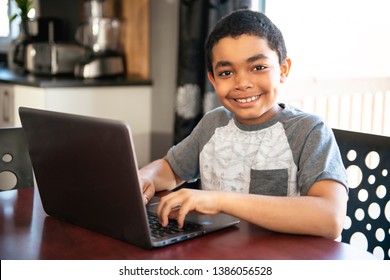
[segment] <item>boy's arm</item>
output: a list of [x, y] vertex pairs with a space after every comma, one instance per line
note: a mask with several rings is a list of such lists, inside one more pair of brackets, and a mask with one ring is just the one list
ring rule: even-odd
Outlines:
[[296, 234], [305, 234], [321, 236], [332, 239], [337, 238], [341, 232], [343, 227], [346, 210], [347, 193], [344, 186], [335, 181], [327, 180], [316, 182], [310, 189], [307, 196], [287, 197], [268, 196], [253, 194], [246, 194], [230, 192], [224, 192], [204, 191], [183, 189], [177, 192], [172, 193], [162, 198], [158, 211], [160, 220], [163, 225], [167, 223], [167, 219], [171, 209], [180, 205], [181, 207], [177, 214], [178, 222], [180, 226], [185, 216], [189, 211], [194, 210], [204, 213], [214, 214], [220, 212], [224, 212], [273, 231]]
[[[288, 197], [259, 196], [251, 195], [236, 197], [231, 193], [225, 193], [221, 198], [220, 202], [221, 210], [230, 214], [240, 216], [241, 218], [271, 230], [288, 233], [300, 234], [319, 235], [328, 238], [333, 239], [337, 238], [342, 231], [346, 214], [347, 193], [345, 187], [336, 181], [324, 180], [316, 183], [312, 186], [306, 196]], [[235, 206], [232, 202], [236, 201]]]
[[174, 173], [166, 159], [162, 158], [152, 162], [139, 170], [139, 174], [141, 186], [144, 196], [144, 202], [145, 204], [154, 196], [155, 192], [165, 190], [171, 190], [184, 182]]

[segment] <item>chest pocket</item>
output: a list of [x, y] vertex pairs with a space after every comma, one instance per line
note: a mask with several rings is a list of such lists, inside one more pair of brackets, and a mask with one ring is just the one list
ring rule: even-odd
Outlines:
[[254, 194], [268, 195], [275, 196], [287, 196], [288, 180], [288, 169], [260, 170], [255, 170], [251, 169], [251, 178], [250, 182], [249, 193]]

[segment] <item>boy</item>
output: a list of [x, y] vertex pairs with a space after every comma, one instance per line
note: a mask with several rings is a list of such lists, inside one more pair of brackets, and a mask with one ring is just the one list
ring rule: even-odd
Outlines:
[[161, 224], [166, 227], [169, 218], [174, 216], [181, 227], [187, 213], [194, 210], [203, 213], [214, 214], [221, 211], [271, 230], [286, 233], [317, 235], [332, 239], [337, 238], [342, 230], [346, 211], [347, 191], [346, 173], [331, 129], [319, 118], [277, 102], [279, 88], [288, 76], [291, 64], [287, 54], [282, 34], [276, 26], [263, 14], [248, 10], [239, 10], [220, 20], [210, 34], [205, 44], [208, 76], [223, 106], [207, 113], [188, 137], [168, 151], [167, 156], [152, 163], [139, 170], [146, 204], [156, 191], [171, 190], [185, 182], [201, 179], [202, 190], [181, 189], [162, 197], [157, 211]]

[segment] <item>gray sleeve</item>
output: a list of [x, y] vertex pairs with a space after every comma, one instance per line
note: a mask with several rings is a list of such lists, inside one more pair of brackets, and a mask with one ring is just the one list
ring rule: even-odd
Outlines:
[[199, 177], [199, 145], [198, 141], [200, 129], [194, 129], [191, 134], [178, 144], [170, 148], [167, 155], [167, 159], [169, 163], [175, 174], [185, 181], [188, 182], [192, 182], [196, 181]]
[[306, 135], [305, 139], [301, 139], [300, 155], [297, 154], [293, 156], [298, 160], [296, 160], [298, 168], [298, 185], [300, 189], [301, 195], [306, 195], [311, 186], [316, 182], [323, 180], [334, 180], [339, 182], [347, 188], [347, 178], [346, 171], [343, 164], [338, 146], [331, 129], [323, 121], [318, 121], [307, 134], [303, 133], [303, 135]]

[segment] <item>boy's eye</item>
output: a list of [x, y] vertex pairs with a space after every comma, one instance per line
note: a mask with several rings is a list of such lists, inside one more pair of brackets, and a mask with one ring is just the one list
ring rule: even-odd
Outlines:
[[266, 69], [266, 67], [262, 65], [258, 65], [253, 68], [255, 69], [253, 70], [258, 71]]
[[220, 76], [228, 76], [232, 74], [232, 72], [230, 71], [223, 71], [218, 74]]

